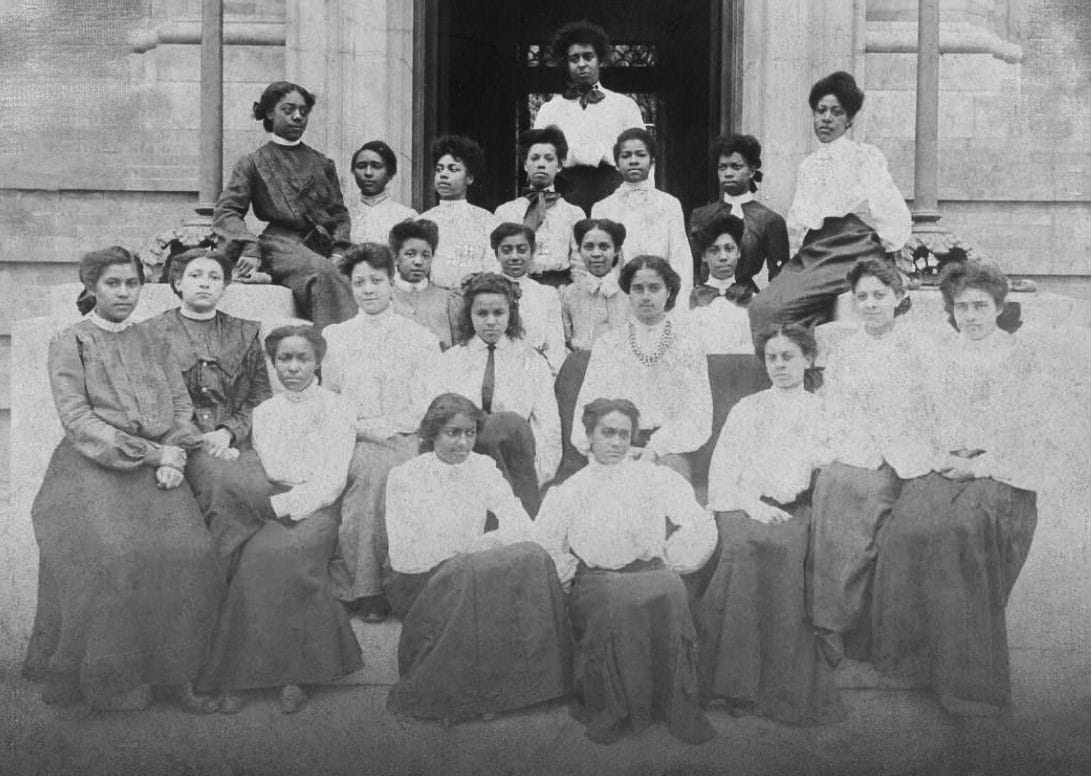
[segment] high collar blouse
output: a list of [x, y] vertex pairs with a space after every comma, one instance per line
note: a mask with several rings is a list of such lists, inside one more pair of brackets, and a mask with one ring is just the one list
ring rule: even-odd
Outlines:
[[566, 99], [559, 93], [541, 105], [535, 119], [534, 128], [539, 129], [552, 125], [558, 126], [564, 133], [569, 149], [565, 162], [566, 167], [581, 165], [596, 167], [603, 165], [615, 166], [612, 150], [618, 136], [623, 131], [630, 128], [644, 128], [644, 121], [639, 107], [632, 98], [605, 88], [596, 84], [595, 89], [604, 95], [604, 99], [597, 103], [580, 106], [578, 99]]
[[461, 282], [467, 275], [478, 272], [499, 272], [499, 265], [491, 248], [490, 234], [501, 223], [493, 214], [464, 200], [441, 200], [438, 205], [421, 214], [420, 219], [436, 222], [439, 232], [439, 240], [435, 250], [431, 267], [431, 281], [441, 286], [458, 289]]
[[418, 214], [415, 210], [395, 201], [385, 193], [375, 197], [360, 196], [349, 209], [351, 221], [351, 235], [353, 243], [376, 242], [384, 245], [388, 243], [390, 229], [400, 222], [416, 218]]
[[567, 355], [561, 313], [561, 304], [557, 289], [539, 282], [527, 275], [517, 278], [504, 276], [519, 285], [521, 293], [518, 303], [520, 316], [525, 330], [523, 342], [541, 352], [548, 362], [551, 372], [556, 376]]

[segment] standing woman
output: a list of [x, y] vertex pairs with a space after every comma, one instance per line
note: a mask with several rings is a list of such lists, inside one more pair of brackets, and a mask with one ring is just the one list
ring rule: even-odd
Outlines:
[[[80, 278], [96, 306], [86, 318], [55, 336], [48, 349], [51, 390], [66, 435], [54, 452], [31, 513], [41, 558], [43, 584], [39, 590], [39, 611], [30, 650], [46, 666], [43, 699], [48, 703], [74, 703], [85, 697], [95, 709], [137, 710], [149, 705], [152, 685], [175, 685], [187, 710], [208, 713], [216, 704], [194, 696], [190, 685], [206, 655], [222, 587], [222, 571], [200, 512], [183, 475], [188, 452], [201, 446], [202, 437], [191, 421], [193, 409], [181, 376], [160, 337], [151, 328], [133, 325], [130, 317], [144, 284], [141, 264], [124, 248], [114, 247], [86, 254], [80, 261]], [[47, 610], [52, 606], [60, 621], [50, 623]], [[57, 628], [50, 634], [41, 631], [51, 624]]]
[[1005, 606], [1029, 550], [1037, 521], [1036, 492], [1047, 473], [1040, 422], [1028, 416], [1043, 395], [1032, 356], [996, 325], [1008, 290], [1007, 279], [996, 268], [976, 262], [951, 264], [940, 275], [940, 291], [960, 333], [940, 351], [932, 374], [933, 436], [939, 455], [931, 473], [906, 483], [889, 520], [879, 533], [873, 609], [873, 662], [880, 673], [919, 686], [931, 686], [946, 710], [956, 715], [997, 716], [1011, 703]]
[[[219, 244], [229, 258], [237, 259], [236, 274], [245, 278], [259, 268], [271, 275], [273, 281], [290, 289], [302, 314], [314, 322], [318, 329], [351, 318], [357, 310], [348, 282], [336, 267], [349, 244], [351, 220], [342, 198], [341, 186], [333, 161], [301, 142], [316, 98], [303, 87], [283, 80], [271, 83], [253, 106], [253, 115], [271, 135], [271, 141], [241, 158], [235, 165], [229, 182], [217, 201], [213, 216], [213, 228]], [[260, 238], [249, 231], [244, 220], [251, 207], [256, 218], [268, 223]]]
[[216, 309], [230, 279], [231, 264], [220, 254], [197, 248], [172, 258], [169, 273], [172, 289], [181, 299], [181, 305], [146, 322], [163, 337], [182, 376], [194, 407], [193, 422], [202, 434], [202, 445], [188, 455], [186, 477], [202, 510], [221, 554], [226, 558], [260, 526], [243, 526], [231, 515], [224, 515], [218, 494], [225, 478], [230, 478], [240, 451], [249, 449], [253, 409], [272, 395], [258, 322], [236, 318]]
[[836, 297], [848, 290], [845, 273], [857, 258], [882, 255], [899, 250], [910, 236], [911, 218], [903, 197], [891, 178], [884, 155], [876, 147], [852, 140], [846, 135], [862, 105], [865, 95], [848, 72], [836, 72], [814, 83], [809, 96], [814, 132], [822, 145], [800, 163], [795, 196], [787, 217], [789, 232], [803, 243], [773, 281], [755, 299], [750, 308], [751, 329], [757, 336], [771, 324], [792, 322], [811, 327], [832, 320]]
[[[692, 476], [691, 454], [700, 448], [711, 434], [712, 400], [707, 361], [701, 342], [691, 334], [688, 324], [668, 313], [674, 309], [681, 283], [679, 276], [664, 258], [645, 255], [632, 258], [621, 270], [619, 284], [630, 300], [630, 317], [626, 324], [605, 332], [595, 342], [576, 406], [582, 407], [599, 397], [628, 398], [640, 411], [640, 428], [634, 431], [630, 456], [670, 466], [689, 480]], [[572, 445], [585, 456], [590, 449], [583, 425], [573, 424]]]
[[758, 339], [758, 351], [774, 386], [741, 399], [729, 412], [712, 457], [709, 474], [708, 508], [715, 512], [720, 536], [718, 565], [696, 607], [700, 658], [699, 683], [706, 697], [725, 700], [732, 715], [758, 714], [799, 725], [824, 723], [840, 713], [832, 670], [823, 659], [806, 613], [805, 574], [812, 475], [827, 460], [826, 433], [822, 422], [821, 399], [803, 389], [804, 371], [812, 364], [817, 349], [811, 333], [792, 324], [771, 328]]

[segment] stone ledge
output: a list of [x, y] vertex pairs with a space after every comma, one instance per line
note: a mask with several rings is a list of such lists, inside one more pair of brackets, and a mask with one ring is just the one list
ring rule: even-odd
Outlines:
[[[1023, 59], [1023, 51], [1021, 46], [1001, 38], [993, 32], [967, 22], [941, 23], [939, 47], [941, 54], [954, 53], [988, 54], [1009, 63], [1017, 63]], [[865, 43], [867, 53], [913, 53], [917, 52], [918, 26], [915, 21], [869, 21], [866, 26]]]

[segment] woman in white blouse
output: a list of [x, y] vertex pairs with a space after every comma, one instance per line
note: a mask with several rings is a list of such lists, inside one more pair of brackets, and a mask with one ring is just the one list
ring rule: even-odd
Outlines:
[[760, 714], [793, 724], [820, 724], [841, 713], [831, 669], [823, 659], [806, 613], [805, 568], [810, 517], [810, 495], [813, 472], [827, 461], [827, 435], [822, 421], [821, 400], [803, 389], [804, 372], [812, 363], [817, 347], [809, 330], [790, 324], [772, 328], [761, 335], [758, 345], [773, 387], [741, 399], [729, 412], [713, 454], [709, 471], [708, 508], [716, 513], [720, 539], [718, 563], [694, 610], [700, 639], [700, 688], [707, 699], [723, 699], [733, 715]]
[[1036, 405], [1044, 394], [1035, 358], [996, 325], [1007, 291], [1007, 279], [995, 268], [974, 261], [950, 265], [940, 276], [940, 290], [959, 331], [939, 352], [929, 376], [933, 409], [930, 426], [938, 454], [930, 473], [906, 483], [890, 517], [879, 533], [872, 618], [874, 663], [887, 679], [932, 688], [947, 711], [957, 715], [998, 716], [1011, 701], [1005, 611], [1006, 602], [1028, 553], [1037, 521], [1036, 494], [1048, 469], [1042, 423], [1035, 419]]
[[[392, 712], [451, 721], [523, 707], [564, 695], [568, 690], [570, 666], [569, 632], [562, 591], [550, 558], [535, 541], [532, 522], [492, 458], [472, 452], [486, 417], [467, 397], [448, 393], [433, 399], [420, 426], [420, 455], [391, 471], [387, 484], [386, 517], [392, 575], [387, 593], [396, 614], [404, 618], [398, 652], [400, 678], [387, 699]], [[500, 528], [486, 533], [486, 512], [494, 514]]]
[[[639, 408], [641, 427], [633, 436], [630, 457], [657, 462], [676, 470], [688, 479], [692, 476], [691, 454], [703, 445], [711, 435], [712, 401], [707, 361], [702, 344], [691, 332], [685, 320], [669, 314], [674, 308], [681, 284], [679, 276], [663, 257], [636, 256], [622, 268], [618, 284], [628, 296], [631, 314], [626, 324], [605, 333], [593, 343], [589, 365], [575, 406], [582, 407], [599, 397], [618, 397], [630, 399]], [[586, 456], [589, 442], [582, 426], [573, 423], [572, 444]]]
[[428, 395], [434, 397], [443, 393], [455, 393], [469, 397], [487, 414], [475, 450], [493, 457], [530, 515], [536, 515], [540, 501], [540, 487], [553, 478], [561, 457], [560, 421], [548, 362], [540, 352], [524, 343], [519, 304], [519, 285], [498, 274], [482, 273], [469, 277], [464, 285], [460, 326], [461, 344], [444, 352], [428, 382]]
[[[840, 343], [828, 358], [824, 376], [823, 393], [830, 430], [832, 463], [823, 469], [814, 488], [810, 561], [812, 570], [808, 590], [812, 621], [820, 633], [826, 658], [836, 667], [844, 655], [843, 634], [853, 632], [868, 603], [875, 561], [875, 537], [901, 491], [902, 482], [929, 472], [934, 456], [927, 424], [920, 422], [931, 415], [925, 372], [936, 346], [927, 335], [895, 324], [901, 311], [907, 309], [909, 302], [901, 275], [883, 258], [858, 259], [847, 275], [862, 326]], [[866, 656], [868, 647], [858, 638], [849, 648], [857, 656]]]
[[[665, 720], [674, 735], [692, 743], [705, 742], [715, 734], [698, 705], [695, 668], [695, 634], [685, 587], [679, 575], [697, 571], [712, 554], [717, 540], [711, 516], [698, 504], [688, 483], [673, 470], [629, 457], [630, 442], [639, 429], [639, 410], [630, 400], [598, 398], [583, 407], [582, 423], [590, 445], [591, 458], [587, 466], [547, 495], [536, 525], [554, 560], [561, 582], [572, 587], [569, 604], [576, 647], [575, 684], [589, 738], [601, 744], [615, 741], [627, 727], [638, 733], [655, 717]], [[668, 523], [675, 527], [668, 539]]]
[[327, 683], [362, 667], [360, 650], [344, 610], [334, 597], [328, 567], [337, 543], [339, 514], [336, 504], [344, 487], [355, 440], [355, 412], [337, 395], [320, 386], [314, 374], [326, 351], [326, 342], [312, 326], [279, 327], [266, 337], [266, 348], [284, 390], [253, 410], [252, 449], [240, 453], [236, 475], [222, 485], [221, 504], [233, 503], [237, 521], [261, 527], [236, 551], [210, 654], [198, 681], [203, 690], [221, 692], [220, 712], [235, 713], [244, 705], [241, 690], [280, 686], [280, 711], [293, 714], [307, 703], [301, 684]]
[[845, 273], [857, 258], [882, 255], [899, 250], [910, 236], [911, 218], [903, 197], [891, 177], [884, 154], [872, 145], [856, 142], [846, 135], [863, 103], [864, 95], [850, 74], [838, 71], [814, 83], [809, 96], [814, 131], [820, 143], [819, 149], [800, 162], [795, 196], [786, 218], [795, 254], [750, 306], [751, 327], [756, 336], [773, 323], [792, 322], [813, 326], [832, 320], [836, 297], [848, 290]]

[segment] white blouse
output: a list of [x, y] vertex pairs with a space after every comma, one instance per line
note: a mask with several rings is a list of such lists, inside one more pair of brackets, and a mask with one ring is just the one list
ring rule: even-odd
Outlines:
[[396, 202], [385, 193], [372, 197], [362, 196], [350, 207], [351, 227], [351, 238], [353, 243], [373, 242], [385, 245], [389, 244], [389, 233], [392, 227], [398, 223], [416, 218], [418, 214], [414, 209]]
[[[706, 354], [753, 354], [754, 346], [748, 310], [720, 295], [707, 305], [695, 307], [684, 311], [691, 329], [699, 339]], [[722, 280], [710, 277], [703, 284], [725, 290], [735, 283], [734, 278]]]
[[911, 236], [911, 217], [904, 198], [891, 177], [884, 154], [876, 147], [851, 140], [845, 135], [836, 140], [823, 144], [801, 162], [798, 170], [795, 195], [786, 219], [794, 255], [807, 231], [819, 229], [826, 218], [855, 214], [876, 231], [887, 251], [899, 250]]
[[465, 200], [441, 200], [437, 206], [421, 214], [420, 218], [430, 220], [438, 224], [439, 238], [433, 257], [430, 276], [433, 283], [457, 290], [463, 278], [475, 272], [499, 272], [499, 265], [491, 248], [490, 234], [500, 222], [492, 213]]
[[359, 436], [376, 441], [384, 440], [397, 433], [415, 433], [431, 399], [427, 392], [427, 383], [440, 356], [439, 342], [432, 332], [409, 318], [396, 314], [391, 306], [381, 313], [370, 315], [362, 311], [348, 321], [327, 326], [322, 332], [329, 346], [322, 368], [324, 386], [344, 396], [356, 410], [356, 431]]
[[[575, 418], [582, 418], [582, 408], [596, 398], [626, 398], [634, 402], [640, 412], [640, 427], [645, 430], [656, 429], [647, 446], [659, 455], [689, 453], [701, 447], [711, 435], [712, 401], [707, 360], [701, 344], [683, 319], [669, 316], [656, 327], [647, 327], [634, 320], [602, 334], [592, 345], [590, 360], [575, 408]], [[634, 352], [630, 338], [647, 354], [655, 351], [667, 321], [671, 322], [673, 341], [658, 362], [650, 366], [643, 364]], [[582, 422], [573, 422], [572, 443], [584, 455], [589, 448]]]
[[[561, 271], [569, 268], [573, 264], [582, 265], [574, 239], [573, 228], [575, 223], [587, 217], [581, 208], [566, 201], [562, 197], [554, 202], [547, 210], [545, 218], [535, 233], [535, 249], [531, 272], [535, 274], [550, 271]], [[530, 201], [523, 196], [501, 205], [494, 211], [499, 222], [509, 222], [522, 224]]]
[[737, 510], [749, 511], [762, 495], [788, 505], [810, 488], [812, 471], [829, 462], [826, 427], [823, 421], [822, 400], [801, 387], [788, 391], [773, 387], [741, 399], [730, 411], [722, 429], [710, 462], [708, 482], [708, 508], [714, 512]]
[[536, 540], [533, 524], [492, 458], [471, 452], [466, 460], [458, 464], [444, 463], [432, 452], [422, 454], [391, 470], [386, 487], [386, 507], [385, 514], [391, 566], [394, 571], [411, 574], [428, 572], [449, 557], [487, 547], [482, 541], [487, 512], [491, 511], [498, 519], [499, 529], [488, 534], [489, 540], [505, 544]]
[[[553, 557], [561, 582], [567, 585], [572, 580], [580, 559], [589, 567], [616, 570], [638, 560], [662, 559], [671, 568], [680, 573], [691, 573], [701, 568], [715, 550], [718, 532], [711, 515], [695, 499], [692, 487], [683, 477], [669, 468], [644, 461], [627, 459], [613, 465], [603, 465], [592, 459], [587, 466], [547, 494], [535, 524], [543, 544]], [[666, 524], [667, 520], [678, 528], [667, 539]]]
[[[554, 477], [561, 458], [561, 442], [560, 419], [553, 387], [553, 378], [546, 360], [540, 353], [523, 343], [503, 336], [498, 343], [495, 352], [495, 386], [491, 408], [493, 412], [510, 411], [528, 420], [536, 442], [536, 467], [540, 485]], [[475, 335], [467, 344], [450, 348], [442, 354], [428, 383], [431, 398], [447, 392], [459, 393], [481, 407], [481, 391], [488, 354], [485, 342]]]
[[935, 456], [928, 421], [933, 412], [926, 376], [936, 345], [927, 334], [896, 324], [892, 331], [878, 337], [868, 334], [862, 327], [840, 343], [828, 358], [822, 391], [826, 407], [833, 459], [849, 465], [872, 470], [880, 468], [885, 460], [904, 479], [921, 476], [931, 470]]
[[561, 94], [556, 94], [541, 106], [535, 118], [534, 128], [539, 129], [556, 124], [564, 133], [569, 149], [565, 162], [566, 167], [581, 165], [596, 167], [602, 164], [614, 166], [613, 147], [619, 134], [628, 128], [644, 128], [645, 124], [639, 107], [633, 99], [627, 96], [596, 85], [596, 89], [604, 95], [604, 100], [581, 108], [578, 99], [565, 99]]
[[521, 295], [518, 301], [519, 312], [525, 331], [523, 338], [524, 343], [538, 350], [545, 356], [553, 376], [558, 372], [567, 355], [560, 300], [557, 290], [550, 286], [540, 283], [525, 275], [519, 278], [504, 276], [518, 284], [521, 290]]
[[272, 496], [271, 502], [276, 515], [298, 521], [335, 502], [344, 488], [355, 444], [354, 415], [351, 407], [339, 396], [314, 382], [301, 392], [284, 391], [263, 402], [253, 412], [252, 442], [270, 481], [292, 487], [288, 492]]
[[693, 255], [686, 231], [682, 208], [678, 199], [665, 192], [656, 189], [651, 179], [638, 183], [623, 182], [610, 196], [592, 205], [592, 218], [606, 218], [622, 223], [626, 229], [626, 237], [623, 248], [622, 264], [637, 256], [647, 254], [664, 258], [681, 277], [681, 289], [678, 297], [685, 305], [693, 285]]

